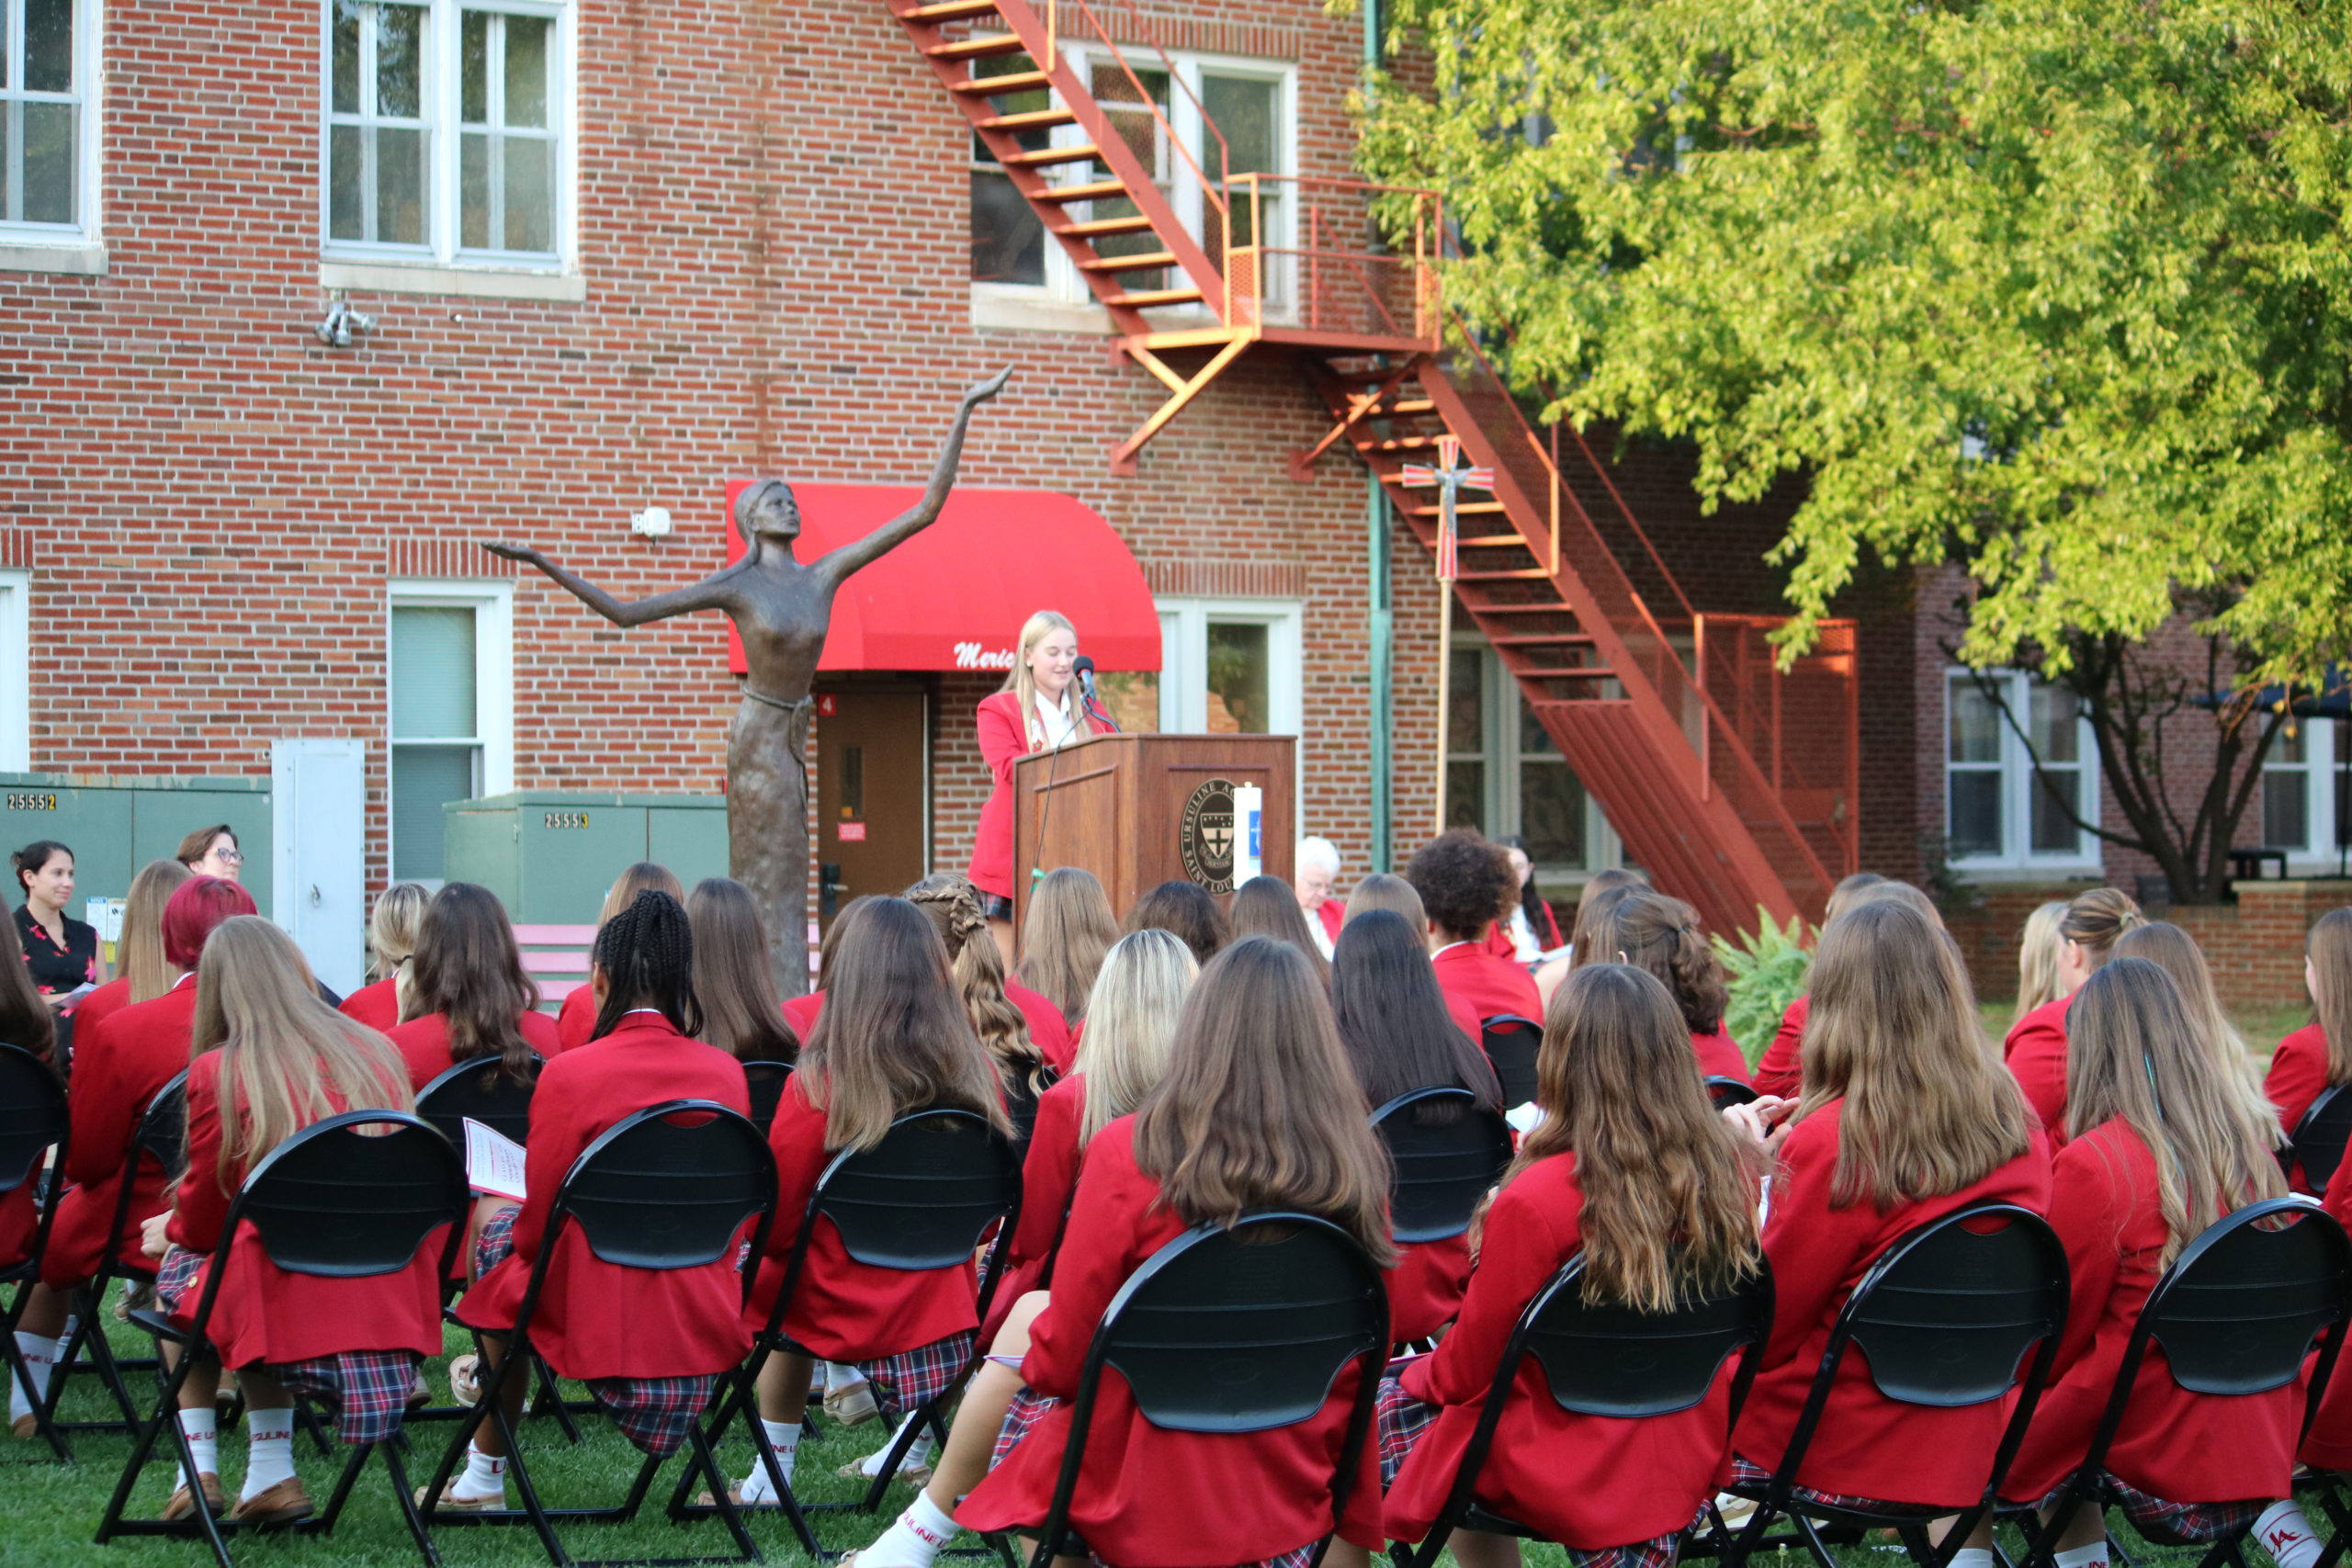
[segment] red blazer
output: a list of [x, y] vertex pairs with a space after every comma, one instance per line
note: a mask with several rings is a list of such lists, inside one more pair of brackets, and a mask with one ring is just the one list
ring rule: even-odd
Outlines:
[[[2327, 1040], [2320, 1025], [2312, 1023], [2288, 1034], [2275, 1049], [2265, 1082], [2265, 1095], [2278, 1107], [2281, 1129], [2291, 1136], [2311, 1106], [2329, 1086], [2329, 1056]], [[2312, 1191], [2299, 1163], [2290, 1173], [2296, 1190]]]
[[74, 1041], [79, 1042], [82, 1032], [130, 1003], [130, 984], [128, 976], [124, 976], [107, 982], [84, 998], [73, 1010]]
[[[1032, 1040], [1058, 1075], [1068, 1075], [1076, 1056], [1076, 1034], [1052, 1000], [1007, 976], [1004, 985], [1005, 995], [1021, 1011]], [[815, 990], [782, 1003], [782, 1010], [802, 1042], [806, 1043], [823, 1009], [824, 991]]]
[[1336, 943], [1344, 920], [1345, 903], [1343, 899], [1327, 895], [1314, 912], [1319, 921], [1328, 940]]
[[[1433, 964], [1441, 988], [1451, 1005], [1459, 1004], [1480, 1021], [1507, 1014], [1524, 1017], [1541, 1023], [1544, 1016], [1542, 999], [1534, 981], [1520, 964], [1487, 954], [1478, 943], [1453, 943], [1433, 955]], [[1474, 1042], [1482, 1037], [1475, 1026], [1468, 1031]]]
[[1810, 994], [1798, 996], [1789, 1006], [1772, 1041], [1755, 1068], [1753, 1085], [1760, 1093], [1792, 1099], [1801, 1095], [1801, 1055], [1803, 1032], [1809, 1014]]
[[1041, 1288], [1061, 1238], [1083, 1156], [1080, 1135], [1084, 1115], [1085, 1082], [1083, 1074], [1071, 1074], [1057, 1080], [1038, 1098], [1036, 1118], [1023, 1160], [1022, 1209], [1019, 1223], [1007, 1247], [1005, 1277], [992, 1298], [989, 1318], [983, 1325], [983, 1342], [989, 1342], [1021, 1294]]
[[598, 1012], [593, 987], [584, 982], [563, 997], [556, 1018], [558, 1052], [568, 1052], [588, 1043]]
[[[748, 1116], [751, 1103], [741, 1066], [729, 1055], [681, 1034], [658, 1013], [630, 1013], [612, 1033], [548, 1061], [533, 1094], [526, 1161], [527, 1198], [514, 1224], [513, 1254], [477, 1281], [459, 1303], [459, 1317], [470, 1325], [493, 1330], [512, 1328], [545, 1235], [552, 1202], [572, 1164], [594, 1139], [633, 1112], [666, 1100], [709, 1100]], [[531, 1341], [563, 1377], [697, 1377], [721, 1371], [742, 1360], [751, 1337], [741, 1324], [741, 1280], [732, 1253], [699, 1269], [661, 1271], [608, 1264], [596, 1258], [577, 1226], [567, 1226], [559, 1240], [531, 1329]]]
[[[70, 1096], [71, 1143], [65, 1174], [71, 1184], [62, 1191], [41, 1274], [52, 1290], [69, 1290], [95, 1276], [103, 1260], [123, 1177], [124, 1157], [147, 1104], [171, 1078], [188, 1066], [197, 988], [192, 974], [162, 996], [104, 1014], [96, 1024], [78, 1028]], [[141, 1156], [118, 1259], [144, 1276], [155, 1267], [141, 1251], [141, 1224], [171, 1206], [166, 1175], [152, 1157]]]
[[1032, 750], [1029, 728], [1019, 709], [1017, 694], [1011, 691], [999, 691], [983, 699], [977, 707], [978, 740], [981, 755], [994, 780], [993, 791], [982, 807], [967, 876], [984, 893], [1009, 898], [1014, 895], [1012, 775], [1015, 764]]
[[[406, 1065], [413, 1089], [421, 1091], [433, 1078], [453, 1066], [446, 1014], [425, 1015], [389, 1030], [388, 1036], [399, 1050]], [[525, 1042], [543, 1057], [551, 1060], [561, 1052], [556, 1020], [533, 1010], [526, 1010], [517, 1021]]]
[[[442, 1347], [440, 1262], [448, 1227], [439, 1227], [424, 1241], [405, 1269], [394, 1275], [338, 1279], [281, 1271], [268, 1260], [249, 1222], [236, 1237], [208, 1328], [227, 1367], [296, 1361], [352, 1350], [407, 1350], [423, 1357], [438, 1354]], [[231, 1186], [223, 1187], [218, 1165], [221, 1149], [218, 1051], [209, 1051], [189, 1066], [187, 1168], [178, 1186], [167, 1235], [181, 1247], [209, 1253], [218, 1246], [234, 1186], [242, 1184], [246, 1171], [236, 1169]], [[209, 1259], [173, 1316], [183, 1326], [192, 1323], [211, 1263]]]
[[[1107, 1372], [1101, 1382], [1070, 1521], [1099, 1557], [1126, 1568], [1182, 1568], [1197, 1563], [1250, 1563], [1296, 1550], [1331, 1529], [1329, 1482], [1348, 1427], [1356, 1379], [1343, 1373], [1317, 1416], [1295, 1426], [1254, 1434], [1201, 1435], [1157, 1429], [1142, 1418], [1124, 1381]], [[1160, 1201], [1160, 1186], [1134, 1162], [1131, 1117], [1103, 1128], [1089, 1145], [1048, 1305], [1035, 1321], [1021, 1372], [1033, 1390], [1062, 1400], [957, 1508], [957, 1522], [978, 1532], [1038, 1527], [1047, 1512], [1069, 1429], [1071, 1405], [1089, 1344], [1110, 1302], [1135, 1269], [1189, 1224]], [[1346, 1539], [1374, 1550], [1378, 1548], [1380, 1496], [1374, 1443], [1368, 1442], [1348, 1508]]]
[[[2051, 1168], [2046, 1142], [2036, 1134], [2027, 1150], [1965, 1189], [1939, 1197], [1899, 1203], [1884, 1213], [1866, 1201], [1838, 1209], [1829, 1202], [1843, 1101], [1833, 1100], [1794, 1124], [1782, 1147], [1763, 1243], [1775, 1278], [1776, 1305], [1772, 1337], [1737, 1427], [1736, 1451], [1770, 1469], [1781, 1461], [1818, 1367], [1835, 1319], [1854, 1286], [1889, 1244], [1921, 1224], [1978, 1201], [2006, 1201], [2042, 1213], [2050, 1204]], [[1898, 1404], [1878, 1393], [1860, 1354], [1846, 1357], [1799, 1475], [1801, 1484], [1874, 1499], [1958, 1508], [1980, 1501], [2007, 1414], [2005, 1402], [1952, 1410]]]
[[[2326, 1470], [2352, 1470], [2352, 1375], [2346, 1372], [2346, 1359], [2340, 1355], [2309, 1432], [2297, 1457], [2305, 1463]], [[2340, 1162], [2321, 1201], [2327, 1211], [2340, 1222], [2352, 1227], [2352, 1158]]]
[[[2062, 1148], [2053, 1162], [2050, 1219], [2067, 1252], [2072, 1280], [2072, 1303], [2052, 1376], [2003, 1489], [2007, 1497], [2038, 1503], [2081, 1464], [2109, 1398], [2133, 1323], [2160, 1274], [2158, 1259], [2166, 1239], [2154, 1156], [2128, 1122], [2112, 1119]], [[2190, 1394], [2172, 1381], [2160, 1347], [2152, 1344], [2134, 1380], [2132, 1395], [2106, 1461], [2108, 1469], [2134, 1486], [2165, 1499], [2192, 1503], [2287, 1496], [2304, 1401], [2301, 1381], [2259, 1395], [2224, 1397]]]
[[344, 1015], [380, 1032], [388, 1032], [400, 1021], [396, 974], [362, 987], [343, 1000], [340, 1009]]
[[[925, 1346], [978, 1326], [977, 1271], [970, 1262], [935, 1270], [899, 1270], [861, 1264], [851, 1258], [835, 1226], [820, 1221], [808, 1247], [802, 1276], [783, 1324], [787, 1336], [822, 1359], [843, 1363], [876, 1359]], [[778, 1166], [778, 1206], [765, 1257], [760, 1260], [752, 1298], [742, 1317], [747, 1334], [763, 1326], [774, 1305], [808, 1200], [823, 1169], [839, 1151], [826, 1145], [826, 1114], [810, 1103], [802, 1073], [795, 1073], [781, 1097], [769, 1137]]]
[[[1678, 1531], [1728, 1478], [1727, 1401], [1736, 1362], [1728, 1363], [1707, 1397], [1689, 1410], [1652, 1419], [1599, 1418], [1561, 1410], [1532, 1359], [1519, 1371], [1476, 1492], [1481, 1503], [1537, 1529], [1544, 1537], [1588, 1552]], [[1573, 1154], [1541, 1159], [1499, 1192], [1488, 1213], [1484, 1243], [1455, 1325], [1433, 1353], [1409, 1361], [1400, 1379], [1408, 1394], [1441, 1407], [1435, 1423], [1413, 1449], [1387, 1495], [1384, 1524], [1391, 1539], [1423, 1540], [1446, 1499], [1506, 1343], [1524, 1308], [1548, 1279], [1581, 1247], [1580, 1195]], [[1590, 1483], [1605, 1472], [1609, 1485]]]
[[1692, 1033], [1692, 1045], [1701, 1071], [1704, 1076], [1730, 1077], [1743, 1084], [1751, 1083], [1750, 1072], [1743, 1050], [1719, 1025], [1715, 1032], [1706, 1034]]
[[2064, 1144], [2066, 1134], [2067, 1075], [2067, 1042], [2064, 1021], [2072, 995], [2038, 1007], [2017, 1021], [2005, 1039], [2004, 1055], [2007, 1066], [2047, 1133], [2053, 1151]]

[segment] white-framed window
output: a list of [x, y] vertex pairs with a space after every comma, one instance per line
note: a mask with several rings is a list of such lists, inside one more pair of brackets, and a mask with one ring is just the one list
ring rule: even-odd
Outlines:
[[[2101, 862], [2097, 836], [2077, 827], [2066, 806], [2086, 823], [2098, 821], [2100, 794], [2096, 746], [2090, 723], [2076, 694], [2012, 670], [1974, 674], [1960, 668], [1946, 672], [1946, 858], [1956, 870], [2095, 870]], [[2036, 778], [2032, 754], [2040, 756], [2043, 777]], [[2033, 740], [2030, 750], [2020, 727]]]
[[530, 270], [559, 270], [571, 256], [574, 177], [572, 5], [567, 0], [322, 0], [322, 225], [324, 255], [347, 261]]
[[0, 0], [0, 243], [51, 247], [92, 244], [97, 237], [99, 0]]
[[[1229, 56], [1170, 52], [1173, 78], [1157, 52], [1130, 51], [1125, 66], [1106, 50], [1067, 42], [1062, 51], [1118, 135], [1170, 201], [1186, 230], [1216, 258], [1223, 254], [1225, 220], [1205, 197], [1195, 166], [1209, 182], [1250, 173], [1290, 175], [1295, 173], [1296, 66], [1286, 62]], [[1055, 303], [1087, 303], [1093, 294], [1059, 245], [1048, 243], [1043, 221], [976, 135], [971, 144], [971, 277], [976, 288]], [[1295, 246], [1295, 204], [1284, 183], [1263, 184], [1256, 207], [1270, 247]], [[1086, 130], [1073, 124], [1032, 131], [1021, 139], [1025, 152], [1076, 148], [1088, 142]], [[1104, 257], [1153, 254], [1162, 243], [1148, 231], [1100, 237], [1092, 248]], [[1074, 222], [1103, 221], [1133, 215], [1133, 202], [1120, 197], [1062, 206]], [[1269, 261], [1264, 293], [1270, 309], [1278, 309], [1289, 294], [1289, 257]], [[1254, 243], [1247, 188], [1228, 194], [1236, 245]], [[1051, 107], [1052, 96], [1041, 88], [993, 100], [1001, 113], [1035, 112]], [[1130, 291], [1175, 287], [1171, 268], [1150, 268], [1117, 275]], [[1093, 183], [1105, 177], [1095, 164], [1049, 165], [1046, 175], [1055, 184]], [[1035, 69], [1026, 54], [975, 62], [979, 75], [1006, 74]]]
[[1540, 882], [1577, 882], [1593, 871], [1623, 863], [1623, 848], [1596, 799], [1588, 794], [1493, 649], [1476, 639], [1461, 639], [1452, 649], [1447, 692], [1447, 826], [1467, 826], [1495, 839], [1516, 835], [1525, 840]]
[[2347, 784], [2352, 784], [2352, 725], [2317, 718], [2294, 720], [2278, 730], [2264, 761], [2259, 805], [2258, 842], [2262, 847], [2287, 851], [2290, 872], [2335, 870], [2346, 819]]
[[387, 633], [389, 844], [391, 878], [438, 885], [443, 879], [443, 807], [447, 802], [509, 792], [514, 786], [511, 583], [473, 580], [398, 580], [390, 588]]
[[1302, 605], [1295, 600], [1160, 597], [1156, 601], [1164, 641], [1158, 689], [1159, 729], [1169, 732], [1299, 734], [1303, 717]]
[[30, 656], [29, 616], [30, 570], [0, 570], [0, 662], [8, 673], [0, 680], [0, 772], [23, 773], [31, 771], [29, 750], [29, 709], [28, 671]]

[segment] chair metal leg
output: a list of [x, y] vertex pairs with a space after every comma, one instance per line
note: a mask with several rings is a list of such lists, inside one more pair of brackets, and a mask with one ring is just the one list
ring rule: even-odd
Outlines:
[[326, 1434], [323, 1424], [308, 1400], [298, 1395], [294, 1401], [294, 1415], [296, 1422], [304, 1428], [314, 1443], [322, 1457], [333, 1457], [334, 1450], [334, 1441]]
[[[40, 1397], [33, 1397], [34, 1383], [28, 1364], [17, 1343], [14, 1329], [14, 1309], [0, 1325], [0, 1383], [12, 1388], [21, 1382], [37, 1431], [49, 1442], [60, 1462], [74, 1463], [74, 1453], [51, 1416], [55, 1382], [44, 1388]], [[28, 1282], [18, 1286], [18, 1304], [30, 1287]]]
[[345, 1505], [375, 1445], [356, 1445], [342, 1468], [325, 1507], [311, 1519], [303, 1521], [298, 1528], [302, 1534], [331, 1534]]
[[529, 1356], [538, 1392], [528, 1410], [533, 1415], [552, 1415], [570, 1445], [578, 1446], [582, 1440], [582, 1435], [564, 1399], [552, 1371], [534, 1349]]
[[205, 1504], [192, 1446], [178, 1420], [178, 1395], [202, 1348], [193, 1340], [184, 1345], [177, 1364], [159, 1401], [155, 1413], [141, 1430], [100, 1522], [96, 1540], [105, 1545], [125, 1522], [122, 1516], [138, 1477], [163, 1430], [168, 1427], [183, 1473], [194, 1497], [194, 1518], [220, 1568], [234, 1568], [218, 1519]]
[[440, 1568], [441, 1561], [436, 1545], [419, 1515], [398, 1444], [386, 1444], [380, 1450], [390, 1478], [400, 1512], [428, 1568]]
[[[489, 1416], [497, 1427], [507, 1450], [509, 1472], [522, 1498], [523, 1507], [556, 1568], [574, 1568], [573, 1560], [561, 1541], [530, 1477], [513, 1423], [507, 1421], [502, 1405], [493, 1404]], [[490, 1403], [491, 1387], [484, 1385], [484, 1404]]]
[[687, 1436], [690, 1458], [686, 1470], [689, 1479], [699, 1468], [710, 1480], [715, 1506], [743, 1561], [755, 1563], [765, 1561], [744, 1524], [740, 1513], [729, 1495], [728, 1483], [698, 1424], [689, 1425]]

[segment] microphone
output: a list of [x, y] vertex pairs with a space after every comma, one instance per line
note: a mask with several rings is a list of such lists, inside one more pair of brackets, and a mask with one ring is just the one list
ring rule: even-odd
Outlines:
[[1091, 656], [1080, 655], [1073, 662], [1073, 672], [1080, 687], [1081, 698], [1088, 711], [1117, 732], [1119, 727], [1100, 703], [1094, 680], [1095, 665]]

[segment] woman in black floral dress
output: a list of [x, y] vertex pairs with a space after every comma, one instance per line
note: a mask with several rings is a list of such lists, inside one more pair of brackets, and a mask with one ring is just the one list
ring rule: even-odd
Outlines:
[[90, 924], [68, 917], [63, 910], [74, 891], [74, 856], [66, 844], [41, 840], [11, 856], [24, 900], [15, 912], [17, 931], [29, 975], [57, 1017], [57, 1055], [62, 1062], [70, 1051], [71, 1020], [81, 991], [100, 980], [96, 931]]

